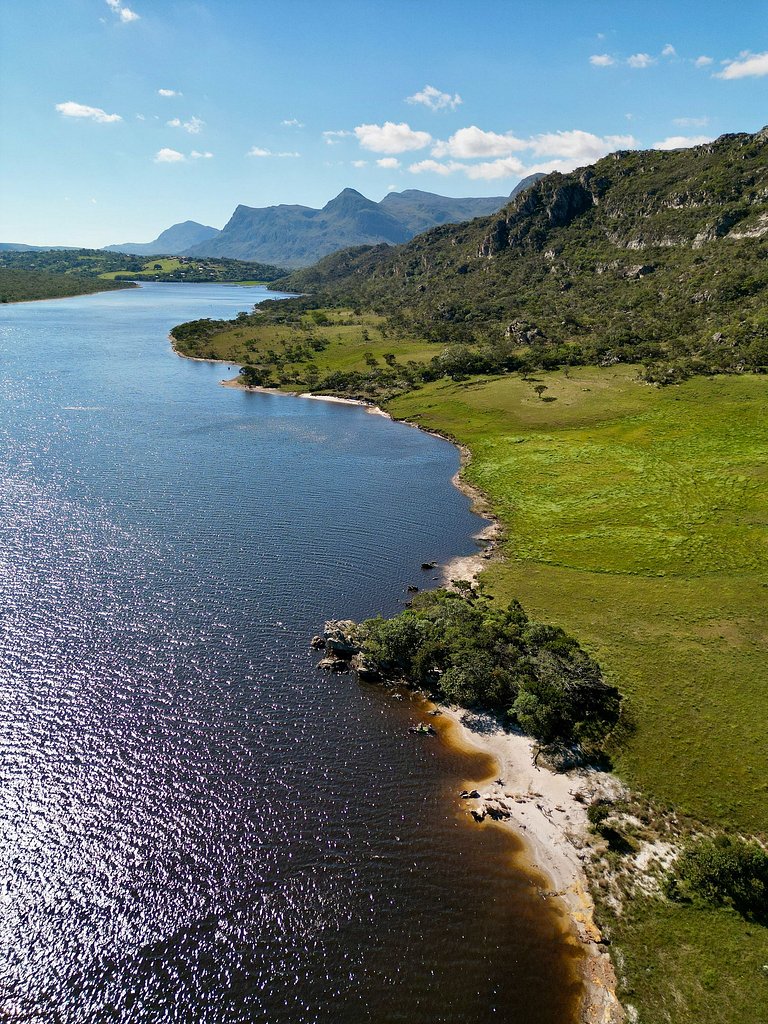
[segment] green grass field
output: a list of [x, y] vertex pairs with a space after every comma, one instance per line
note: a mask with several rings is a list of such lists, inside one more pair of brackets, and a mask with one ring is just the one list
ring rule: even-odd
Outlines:
[[587, 643], [631, 703], [638, 731], [617, 759], [619, 771], [630, 783], [699, 817], [740, 828], [768, 830], [768, 765], [765, 760], [768, 717], [764, 680], [768, 598], [768, 386], [764, 377], [696, 378], [680, 386], [660, 390], [637, 383], [635, 371], [625, 367], [537, 375], [551, 401], [539, 400], [530, 384], [513, 377], [459, 384], [440, 382], [392, 401], [391, 412], [444, 432], [469, 446], [473, 457], [465, 476], [486, 493], [507, 531], [504, 562], [486, 573], [486, 583], [502, 597], [518, 596], [533, 613], [559, 623]]
[[[391, 401], [391, 413], [445, 433], [470, 447], [472, 459], [465, 476], [485, 492], [505, 527], [504, 562], [489, 567], [483, 581], [500, 599], [519, 598], [531, 615], [564, 626], [590, 650], [628, 699], [636, 730], [615, 754], [616, 770], [631, 785], [706, 822], [749, 833], [768, 832], [768, 710], [765, 655], [768, 635], [768, 380], [754, 376], [699, 378], [662, 390], [639, 384], [631, 367], [538, 374], [531, 383], [511, 376], [460, 383], [438, 382]], [[627, 981], [621, 997], [639, 1009], [641, 1024], [757, 1024], [768, 1005], [768, 928], [747, 924], [735, 913], [674, 905], [661, 900], [637, 897], [612, 927], [620, 973]], [[532, 388], [537, 382], [547, 388], [540, 399]]]
[[144, 277], [152, 277], [161, 272], [165, 273], [177, 270], [184, 265], [176, 258], [158, 258], [148, 260], [141, 271], [130, 272], [125, 270], [101, 273], [99, 277], [105, 280], [113, 280], [118, 276], [126, 276], [129, 272], [131, 277], [139, 278]]
[[[412, 341], [387, 337], [381, 332], [385, 319], [374, 314], [355, 315], [351, 310], [324, 310], [328, 323], [316, 323], [308, 313], [302, 317], [301, 325], [286, 323], [241, 326], [234, 321], [232, 327], [204, 339], [193, 349], [177, 343], [179, 351], [201, 357], [230, 361], [237, 364], [269, 362], [270, 349], [283, 359], [287, 350], [299, 345], [306, 346], [309, 338], [316, 339], [326, 345], [324, 349], [312, 352], [311, 361], [322, 375], [330, 371], [366, 370], [365, 354], [370, 353], [380, 367], [385, 366], [384, 353], [395, 353], [399, 362], [411, 360], [428, 361], [440, 348], [423, 341]], [[292, 361], [288, 358], [281, 371], [282, 376], [300, 375], [306, 370], [307, 360]], [[290, 382], [285, 387], [289, 390], [308, 390]]]

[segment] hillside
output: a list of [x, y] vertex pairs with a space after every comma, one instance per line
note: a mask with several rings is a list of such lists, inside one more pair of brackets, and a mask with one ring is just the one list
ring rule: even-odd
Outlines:
[[197, 244], [202, 243], [218, 234], [218, 229], [191, 221], [186, 221], [174, 225], [164, 231], [153, 241], [146, 243], [135, 243], [129, 242], [105, 247], [105, 251], [137, 255], [176, 255]]
[[324, 302], [364, 305], [434, 340], [477, 341], [494, 349], [495, 368], [513, 368], [522, 355], [535, 366], [640, 361], [654, 365], [657, 378], [670, 379], [702, 370], [760, 369], [768, 364], [768, 320], [763, 312], [768, 292], [768, 129], [756, 134], [726, 135], [712, 143], [686, 150], [618, 152], [570, 174], [550, 173], [497, 214], [464, 224], [439, 226], [396, 248], [377, 246], [335, 254], [279, 282], [282, 289], [315, 293]]
[[[472, 198], [454, 199], [416, 190], [388, 194], [380, 203], [373, 202], [353, 189], [346, 188], [320, 210], [298, 205], [283, 205], [261, 208], [238, 206], [229, 222], [215, 237], [190, 247], [185, 254], [196, 256], [205, 255], [267, 261], [290, 267], [307, 266], [328, 254], [352, 246], [385, 243], [395, 245], [406, 241], [418, 232], [438, 224], [463, 221], [496, 211], [508, 201], [508, 197]], [[517, 187], [526, 187], [528, 178]]]

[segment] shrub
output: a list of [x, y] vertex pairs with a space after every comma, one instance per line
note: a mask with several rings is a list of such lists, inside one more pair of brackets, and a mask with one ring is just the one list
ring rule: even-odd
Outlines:
[[699, 899], [711, 904], [730, 906], [743, 915], [763, 919], [768, 918], [768, 853], [755, 841], [748, 842], [725, 834], [693, 840], [677, 858], [666, 880], [666, 890], [670, 898], [684, 900]]

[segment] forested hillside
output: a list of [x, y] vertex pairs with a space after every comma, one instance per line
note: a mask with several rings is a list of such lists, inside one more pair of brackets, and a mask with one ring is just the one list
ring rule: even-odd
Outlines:
[[474, 346], [475, 357], [468, 371], [519, 368], [521, 361], [540, 367], [644, 361], [649, 378], [666, 382], [699, 372], [759, 370], [768, 366], [768, 146], [768, 129], [755, 134], [726, 135], [709, 144], [685, 150], [618, 152], [571, 174], [550, 173], [496, 215], [431, 230], [398, 247], [364, 247], [335, 254], [278, 282], [280, 288], [311, 293], [324, 304], [364, 305], [425, 338]]

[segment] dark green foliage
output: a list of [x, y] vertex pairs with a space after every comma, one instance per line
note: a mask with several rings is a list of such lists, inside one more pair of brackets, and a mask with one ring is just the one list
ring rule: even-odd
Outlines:
[[465, 596], [442, 589], [417, 595], [411, 608], [389, 620], [375, 619], [362, 623], [363, 649], [366, 663], [386, 677], [404, 678], [412, 684], [425, 687], [450, 703], [508, 713], [512, 720], [543, 743], [575, 743], [594, 750], [618, 721], [620, 702], [618, 691], [604, 682], [598, 664], [562, 629], [532, 622], [517, 601], [505, 609], [494, 607], [489, 600], [475, 595]]
[[612, 804], [603, 799], [596, 799], [587, 807], [587, 817], [590, 823], [592, 824], [596, 831], [600, 831], [602, 825], [610, 815], [612, 810]]
[[763, 371], [768, 363], [768, 328], [763, 311], [768, 300], [768, 239], [761, 219], [768, 211], [768, 134], [723, 136], [717, 142], [687, 150], [617, 153], [571, 174], [550, 173], [499, 213], [464, 224], [439, 226], [400, 246], [364, 247], [334, 254], [280, 282], [289, 290], [312, 292], [322, 305], [353, 304], [387, 315], [392, 325], [441, 342], [473, 346], [478, 364], [465, 369], [442, 368], [442, 374], [493, 372], [529, 367], [643, 362], [648, 380], [667, 384], [698, 373]]
[[731, 906], [741, 914], [763, 920], [768, 920], [768, 853], [755, 841], [748, 842], [723, 833], [710, 838], [702, 838], [692, 841], [675, 861], [666, 883], [667, 894], [675, 900], [698, 899], [710, 904]]
[[250, 387], [264, 387], [274, 385], [274, 380], [270, 371], [257, 366], [246, 364], [240, 370], [239, 376], [243, 384]]
[[65, 250], [23, 251], [13, 250], [0, 252], [0, 268], [8, 270], [22, 270], [96, 278], [99, 274], [124, 271], [128, 273], [139, 273], [145, 263], [141, 258], [106, 252], [101, 250], [73, 249]]
[[4, 303], [68, 297], [110, 290], [134, 287], [129, 284], [101, 280], [91, 277], [15, 269], [4, 269], [0, 266], [0, 302]]

